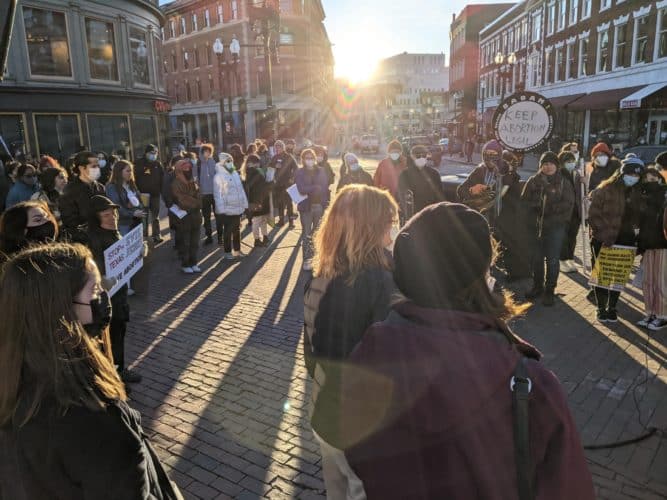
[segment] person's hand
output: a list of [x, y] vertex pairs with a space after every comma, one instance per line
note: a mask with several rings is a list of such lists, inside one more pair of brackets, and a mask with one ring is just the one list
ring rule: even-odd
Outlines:
[[483, 184], [476, 184], [469, 189], [470, 194], [474, 195], [475, 196], [479, 195], [487, 190], [488, 190], [488, 186], [487, 186]]
[[138, 209], [133, 212], [133, 216], [136, 218], [142, 218], [146, 217], [146, 213], [142, 210], [140, 209]]
[[114, 277], [108, 278], [104, 275], [101, 279], [101, 284], [104, 290], [108, 291], [110, 290], [114, 287], [118, 280]]

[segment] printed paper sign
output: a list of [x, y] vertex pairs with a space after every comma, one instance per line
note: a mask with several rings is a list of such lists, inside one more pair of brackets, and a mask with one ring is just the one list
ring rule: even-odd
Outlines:
[[300, 203], [308, 198], [308, 196], [304, 195], [299, 192], [296, 184], [294, 184], [289, 187], [286, 190], [289, 195], [294, 203], [298, 205]]
[[615, 245], [611, 247], [603, 247], [596, 257], [596, 261], [589, 280], [590, 285], [615, 291], [622, 291], [626, 286], [629, 280], [637, 249], [634, 247]]
[[108, 279], [115, 278], [117, 281], [109, 292], [109, 296], [113, 296], [121, 287], [127, 284], [143, 265], [143, 228], [140, 224], [120, 240], [105, 250], [104, 254], [105, 264], [105, 274]]

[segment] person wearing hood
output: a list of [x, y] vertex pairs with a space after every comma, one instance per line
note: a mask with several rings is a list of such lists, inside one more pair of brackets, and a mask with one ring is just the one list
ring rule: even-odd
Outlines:
[[349, 185], [358, 184], [370, 186], [373, 186], [373, 178], [363, 168], [359, 162], [358, 157], [353, 153], [347, 153], [344, 157], [344, 161], [345, 165], [344, 174], [342, 174], [336, 190], [338, 192], [346, 186]]
[[22, 164], [18, 169], [16, 181], [9, 191], [5, 203], [6, 208], [10, 208], [12, 206], [24, 201], [30, 200], [35, 193], [39, 191], [39, 186], [37, 176], [37, 169], [32, 164]]
[[175, 176], [171, 186], [174, 204], [187, 213], [176, 222], [176, 240], [179, 245], [178, 251], [182, 265], [181, 270], [186, 274], [198, 273], [202, 271], [197, 264], [200, 234], [202, 222], [201, 209], [201, 200], [198, 187], [194, 179], [192, 162], [188, 160], [179, 160], [175, 166]]
[[[559, 158], [554, 152], [546, 151], [539, 159], [540, 170], [527, 181], [522, 194], [522, 200], [530, 212], [529, 226], [534, 238], [535, 244], [532, 261], [532, 271], [533, 285], [531, 290], [526, 293], [526, 298], [535, 299], [541, 296], [543, 305], [550, 306], [554, 305], [556, 287], [559, 274], [559, 258], [567, 227], [570, 222], [575, 203], [575, 195], [573, 185], [559, 172]], [[546, 282], [545, 279], [545, 260], [546, 262]]]
[[[588, 217], [591, 236], [592, 253], [595, 258], [603, 247], [611, 247], [615, 245], [636, 246], [637, 241], [636, 235], [639, 229], [640, 213], [640, 193], [638, 184], [644, 169], [644, 163], [637, 157], [627, 157], [623, 160], [621, 168], [590, 193], [590, 207]], [[594, 287], [595, 295], [598, 310], [597, 315], [598, 322], [618, 322], [616, 307], [621, 292], [598, 287]]]
[[573, 187], [575, 195], [575, 204], [573, 208], [572, 215], [566, 229], [566, 232], [560, 254], [560, 271], [566, 273], [573, 273], [577, 271], [574, 261], [574, 256], [577, 238], [581, 227], [583, 212], [581, 191], [584, 184], [583, 178], [577, 167], [577, 156], [571, 152], [571, 145], [577, 143], [571, 143], [563, 147], [563, 151], [558, 156], [561, 174]]
[[427, 166], [429, 153], [427, 148], [421, 145], [417, 145], [412, 148], [408, 162], [408, 167], [399, 174], [399, 198], [402, 211], [406, 219], [430, 205], [444, 200], [444, 193], [440, 176], [437, 170]]
[[333, 184], [335, 180], [335, 174], [328, 160], [328, 156], [327, 151], [325, 147], [320, 145], [316, 145], [311, 148], [315, 151], [318, 168], [323, 169], [327, 174], [329, 181], [329, 185]]
[[403, 149], [401, 144], [398, 140], [394, 139], [387, 146], [387, 156], [379, 163], [373, 179], [375, 186], [381, 189], [387, 189], [397, 202], [399, 198], [398, 187], [398, 180], [400, 175], [407, 167], [407, 158], [403, 153]]
[[90, 200], [94, 195], [105, 195], [105, 188], [98, 181], [101, 175], [97, 155], [88, 151], [83, 151], [75, 154], [73, 170], [74, 177], [66, 186], [60, 199], [60, 208], [63, 231], [70, 241], [87, 243], [87, 231], [85, 227], [90, 219]]
[[598, 142], [591, 150], [591, 161], [588, 167], [588, 191], [589, 193], [596, 189], [601, 183], [612, 176], [621, 166], [620, 162], [612, 157], [612, 151], [606, 143], [602, 142]]
[[12, 255], [31, 245], [52, 242], [57, 240], [59, 234], [57, 221], [45, 202], [32, 200], [19, 203], [8, 209], [0, 217], [0, 263]]
[[275, 153], [268, 166], [275, 169], [274, 188], [274, 202], [277, 208], [278, 222], [276, 225], [280, 227], [287, 222], [290, 229], [294, 228], [294, 223], [293, 202], [286, 190], [293, 184], [296, 171], [298, 167], [293, 156], [287, 152], [283, 141], [277, 140], [274, 144], [274, 149]]
[[[541, 353], [512, 332], [506, 322], [527, 309], [514, 303], [509, 295], [491, 292], [488, 282], [494, 252], [488, 223], [481, 214], [463, 205], [444, 202], [427, 207], [404, 225], [395, 242], [393, 278], [404, 299], [394, 303], [385, 321], [371, 325], [344, 365], [341, 381], [339, 440], [335, 445], [344, 450], [349, 465], [363, 483], [367, 498], [375, 499], [518, 498], [520, 489], [532, 490], [534, 498], [545, 500], [575, 499], [588, 500], [595, 498], [592, 479], [565, 392], [554, 374], [539, 362]], [[514, 423], [512, 379], [522, 368], [526, 373], [517, 377], [530, 380], [528, 423], [530, 430], [528, 448], [529, 479], [520, 481], [513, 429]]]
[[[202, 206], [202, 213], [206, 238], [204, 244], [207, 245], [213, 243], [212, 234], [211, 216], [213, 211], [214, 218], [217, 212], [215, 212], [214, 191], [213, 179], [217, 172], [216, 166], [216, 162], [213, 156], [214, 152], [214, 147], [210, 144], [203, 144], [200, 149], [201, 156], [197, 164], [196, 179], [198, 183], [200, 191]], [[218, 241], [222, 236], [218, 232]]]
[[31, 197], [32, 200], [37, 200], [45, 202], [55, 217], [57, 222], [60, 224], [61, 218], [59, 207], [59, 201], [62, 194], [68, 181], [65, 169], [59, 166], [53, 167], [47, 167], [39, 174], [40, 186], [40, 190]]
[[246, 158], [246, 162], [244, 167], [246, 180], [246, 185], [248, 201], [248, 217], [251, 219], [252, 231], [254, 238], [254, 248], [265, 247], [269, 245], [268, 232], [268, 222], [270, 210], [270, 201], [271, 183], [266, 180], [266, 169], [261, 167], [261, 160], [256, 154], [249, 154]]
[[[159, 210], [160, 212], [160, 197], [163, 184], [164, 173], [164, 169], [158, 158], [159, 152], [158, 147], [152, 144], [148, 144], [145, 149], [145, 155], [135, 162], [135, 171], [136, 183], [141, 193], [149, 195], [149, 221], [152, 228], [152, 236], [154, 243], [161, 243], [163, 240], [160, 235]], [[148, 238], [148, 224], [145, 225], [144, 232], [144, 236]]]
[[233, 157], [223, 152], [219, 157], [220, 162], [216, 164], [216, 173], [213, 180], [213, 191], [218, 239], [218, 244], [223, 246], [226, 259], [240, 258], [245, 256], [241, 251], [240, 219], [242, 214], [248, 209], [248, 200], [239, 174], [236, 169]]

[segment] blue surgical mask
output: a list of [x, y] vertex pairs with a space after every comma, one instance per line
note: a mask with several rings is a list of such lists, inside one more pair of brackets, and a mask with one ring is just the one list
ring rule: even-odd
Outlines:
[[576, 162], [566, 162], [565, 165], [566, 170], [569, 172], [573, 172], [576, 167]]
[[360, 169], [360, 165], [357, 163], [353, 163], [349, 165], [351, 171], [358, 171]]
[[196, 165], [196, 160], [194, 159], [190, 159], [190, 161], [193, 167], [197, 166]]
[[629, 175], [623, 175], [623, 181], [626, 186], [629, 187], [633, 186], [639, 182], [640, 178], [635, 176]]
[[153, 153], [149, 153], [147, 156], [148, 160], [151, 161], [155, 161], [157, 158], [157, 154]]

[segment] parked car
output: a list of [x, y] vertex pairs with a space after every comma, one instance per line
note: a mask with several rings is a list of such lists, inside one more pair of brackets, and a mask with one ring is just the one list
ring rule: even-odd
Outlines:
[[633, 153], [646, 163], [654, 163], [656, 156], [661, 153], [667, 150], [667, 145], [641, 145], [635, 146], [625, 149], [621, 154], [621, 158], [622, 157], [629, 153]]
[[377, 154], [379, 150], [380, 142], [378, 136], [370, 134], [362, 135], [360, 143], [360, 148], [362, 152], [372, 152], [373, 154]]

